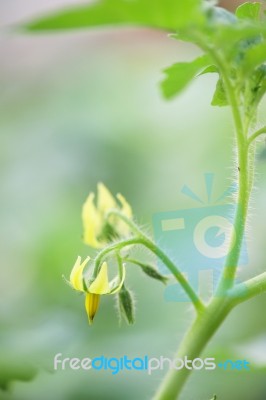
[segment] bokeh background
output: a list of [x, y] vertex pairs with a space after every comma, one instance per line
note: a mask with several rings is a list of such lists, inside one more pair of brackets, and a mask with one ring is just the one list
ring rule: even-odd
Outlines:
[[[235, 176], [232, 123], [228, 109], [212, 109], [210, 102], [216, 80], [215, 76], [203, 76], [176, 100], [168, 102], [163, 101], [159, 87], [163, 68], [176, 61], [193, 59], [200, 51], [192, 46], [169, 39], [165, 34], [145, 29], [101, 29], [66, 33], [29, 35], [9, 29], [13, 25], [54, 9], [77, 3], [71, 0], [0, 1], [0, 61], [0, 222], [0, 400], [43, 400], [49, 398], [60, 400], [123, 400], [149, 399], [163, 376], [162, 370], [150, 376], [142, 372], [124, 373], [114, 376], [109, 372], [53, 371], [53, 356], [62, 352], [66, 357], [123, 356], [172, 356], [193, 315], [191, 304], [164, 302], [162, 285], [145, 278], [134, 267], [128, 271], [127, 280], [137, 299], [137, 322], [133, 327], [119, 326], [113, 297], [104, 298], [93, 328], [88, 326], [82, 299], [62, 281], [62, 274], [68, 275], [78, 254], [83, 256], [94, 253], [82, 243], [81, 206], [89, 191], [94, 190], [98, 181], [103, 181], [115, 193], [121, 191], [132, 204], [136, 218], [152, 234], [152, 216], [155, 212], [196, 207], [196, 203], [179, 193], [184, 184], [190, 185], [200, 197], [206, 198], [203, 175], [207, 171], [215, 174], [214, 196], [221, 194]], [[241, 306], [233, 312], [205, 351], [205, 356], [225, 358], [246, 358], [253, 364], [250, 372], [207, 371], [194, 373], [181, 398], [185, 400], [209, 400], [215, 392], [220, 400], [266, 400], [266, 319], [265, 308], [266, 294]], [[247, 234], [248, 240], [249, 264], [242, 275], [251, 276], [265, 270], [266, 201], [266, 168], [265, 147], [262, 143], [258, 148], [256, 185], [252, 198], [252, 207]], [[260, 111], [260, 122], [265, 122], [265, 101]], [[237, 2], [231, 1], [223, 4], [234, 10]]]

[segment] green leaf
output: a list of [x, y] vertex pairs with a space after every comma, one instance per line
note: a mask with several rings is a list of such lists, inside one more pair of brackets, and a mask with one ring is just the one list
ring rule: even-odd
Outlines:
[[135, 309], [133, 295], [131, 291], [129, 291], [124, 284], [118, 294], [119, 309], [122, 315], [128, 324], [130, 325], [134, 324], [135, 320]]
[[172, 98], [182, 91], [192, 80], [203, 72], [206, 68], [210, 66], [211, 61], [209, 55], [204, 55], [190, 62], [183, 62], [177, 63], [169, 67], [163, 71], [166, 75], [166, 77], [161, 84], [162, 91], [165, 98], [170, 99]]
[[245, 21], [239, 21], [239, 23], [230, 25], [226, 25], [218, 27], [217, 26], [215, 30], [209, 37], [210, 42], [214, 46], [219, 46], [219, 49], [223, 49], [225, 51], [229, 51], [229, 54], [233, 52], [237, 49], [237, 45], [242, 41], [249, 40], [253, 40], [266, 33], [266, 30], [260, 26], [251, 24], [247, 25]]
[[248, 48], [245, 53], [244, 58], [243, 65], [243, 69], [245, 74], [248, 75], [254, 71], [254, 69], [266, 62], [266, 41], [262, 41], [264, 42], [259, 42], [259, 43]]
[[216, 88], [211, 104], [213, 106], [217, 106], [221, 107], [226, 106], [229, 104], [227, 98], [223, 83], [222, 79], [220, 77], [217, 83]]
[[262, 99], [266, 92], [266, 66], [264, 65], [255, 70], [254, 72], [247, 81], [245, 94], [247, 99], [248, 108], [247, 112], [254, 113], [254, 110], [258, 105]]
[[[209, 45], [224, 51], [226, 53], [232, 54], [237, 49], [237, 45], [242, 41], [251, 40], [259, 36], [265, 36], [266, 30], [259, 20], [249, 18], [241, 19], [226, 10], [219, 7], [211, 7], [207, 13], [207, 22], [204, 27], [207, 36], [206, 41]], [[257, 9], [256, 5], [253, 9]]]
[[121, 25], [126, 24], [147, 26], [171, 31], [185, 27], [189, 25], [201, 23], [204, 14], [201, 10], [202, 0], [104, 0], [100, 0], [90, 5], [72, 7], [35, 20], [25, 25], [28, 30], [33, 31], [61, 30], [83, 28], [109, 25]]
[[217, 400], [217, 396], [215, 395], [214, 395], [211, 400]]
[[1, 360], [0, 365], [0, 389], [4, 390], [8, 390], [9, 386], [11, 385], [13, 381], [30, 381], [34, 379], [37, 373], [37, 369], [29, 363], [21, 360], [17, 360], [13, 359], [14, 360]]
[[248, 2], [245, 3], [240, 5], [237, 9], [235, 15], [240, 19], [246, 19], [258, 21], [260, 16], [261, 4], [262, 3], [256, 2], [252, 3]]
[[198, 74], [198, 76], [203, 75], [210, 73], [219, 73], [219, 72], [218, 68], [214, 65], [209, 65], [209, 66], [205, 68], [202, 72]]

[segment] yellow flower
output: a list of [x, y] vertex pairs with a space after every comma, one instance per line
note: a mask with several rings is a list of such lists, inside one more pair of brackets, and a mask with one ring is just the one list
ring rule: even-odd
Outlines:
[[107, 213], [113, 210], [119, 211], [125, 216], [130, 219], [132, 218], [132, 208], [121, 194], [116, 194], [117, 201], [105, 186], [104, 184], [100, 183], [97, 186], [97, 205], [94, 204], [95, 194], [91, 192], [83, 206], [82, 212], [82, 216], [84, 231], [84, 242], [88, 245], [95, 248], [102, 248], [108, 243], [113, 241], [113, 240], [128, 236], [130, 232], [130, 230], [126, 223], [114, 215], [110, 215], [107, 222], [106, 217]]
[[91, 324], [99, 307], [100, 299], [100, 295], [112, 294], [116, 293], [121, 290], [123, 284], [125, 279], [125, 267], [123, 264], [122, 272], [121, 276], [116, 276], [113, 280], [109, 282], [108, 275], [108, 266], [106, 262], [102, 264], [98, 274], [94, 280], [86, 287], [83, 271], [90, 259], [88, 256], [82, 263], [81, 261], [81, 257], [79, 256], [71, 272], [70, 277], [70, 283], [73, 288], [78, 291], [85, 293], [85, 306], [88, 317], [89, 323]]
[[90, 257], [87, 257], [81, 264], [81, 258], [79, 255], [73, 267], [70, 275], [70, 279], [69, 281], [71, 285], [75, 290], [83, 292], [85, 291], [85, 284], [83, 278], [83, 271], [90, 259]]

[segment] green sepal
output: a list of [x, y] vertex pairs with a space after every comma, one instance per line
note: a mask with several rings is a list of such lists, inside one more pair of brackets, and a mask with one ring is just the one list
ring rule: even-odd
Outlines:
[[135, 321], [135, 309], [134, 300], [132, 292], [125, 287], [125, 285], [124, 284], [118, 294], [119, 311], [125, 320], [129, 325], [133, 325]]
[[168, 278], [159, 273], [155, 267], [149, 264], [144, 264], [140, 262], [138, 262], [138, 264], [141, 268], [144, 273], [148, 276], [154, 279], [158, 280], [164, 284], [167, 284], [168, 280]]

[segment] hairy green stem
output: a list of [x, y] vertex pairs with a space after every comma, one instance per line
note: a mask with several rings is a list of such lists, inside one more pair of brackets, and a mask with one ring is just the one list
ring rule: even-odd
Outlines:
[[253, 142], [249, 147], [249, 180], [248, 178], [249, 192], [251, 193], [253, 187], [255, 174], [255, 165], [256, 147], [256, 142]]
[[[247, 136], [248, 124], [244, 127], [244, 125], [235, 89], [230, 80], [227, 69], [219, 55], [215, 50], [207, 48], [203, 42], [202, 46], [213, 58], [216, 64], [219, 68], [224, 81], [225, 88], [230, 106], [231, 106], [236, 133], [238, 157], [239, 183], [237, 207], [233, 226], [235, 231], [231, 234], [230, 251], [227, 257], [217, 291], [218, 296], [213, 297], [210, 303], [202, 314], [198, 316], [186, 334], [184, 339], [180, 346], [177, 357], [187, 357], [191, 359], [197, 358], [205, 347], [210, 339], [222, 323], [232, 308], [234, 303], [228, 294], [228, 290], [233, 287], [240, 254], [245, 229], [251, 185], [249, 173], [249, 164], [250, 160], [248, 150]], [[191, 370], [184, 368], [180, 370], [170, 370], [167, 374], [162, 383], [154, 398], [156, 400], [172, 400], [177, 399], [182, 390], [184, 385], [190, 374]]]
[[248, 146], [250, 146], [252, 142], [256, 140], [257, 138], [263, 134], [266, 134], [266, 126], [265, 126], [261, 128], [251, 135], [248, 139]]
[[239, 182], [237, 205], [229, 249], [229, 252], [224, 267], [218, 287], [218, 293], [220, 294], [233, 286], [238, 265], [245, 229], [250, 193], [251, 189], [249, 183], [249, 157], [247, 139], [248, 124], [244, 127], [238, 99], [235, 89], [228, 76], [227, 70], [223, 63], [223, 61], [216, 52], [212, 51], [212, 54], [216, 61], [220, 69], [223, 78], [228, 99], [232, 112], [236, 133], [238, 160]]
[[200, 313], [206, 308], [199, 298], [196, 293], [187, 280], [177, 267], [163, 251], [151, 240], [141, 231], [133, 221], [129, 219], [123, 214], [117, 210], [112, 210], [107, 214], [106, 218], [108, 218], [112, 215], [116, 216], [123, 220], [137, 236], [131, 239], [130, 239], [112, 244], [106, 248], [99, 252], [95, 260], [94, 276], [96, 276], [102, 262], [105, 257], [110, 253], [135, 244], [143, 245], [159, 258], [173, 275], [182, 287], [186, 293], [188, 297], [192, 302], [197, 312]]
[[127, 216], [117, 209], [111, 209], [106, 213], [105, 217], [106, 221], [111, 217], [113, 216], [118, 218], [124, 222], [130, 229], [132, 233], [136, 234], [136, 236], [141, 236], [139, 237], [145, 236], [145, 235], [133, 220], [127, 217]]
[[120, 280], [122, 280], [123, 272], [123, 262], [121, 257], [119, 251], [116, 251], [116, 255], [118, 266], [118, 271]]
[[193, 289], [188, 282], [184, 275], [177, 269], [175, 265], [161, 249], [157, 246], [150, 240], [147, 238], [143, 238], [144, 242], [143, 244], [162, 261], [180, 284], [183, 288], [195, 307], [198, 313], [200, 314], [204, 311], [205, 307], [204, 305]]
[[250, 279], [243, 283], [237, 285], [228, 292], [228, 296], [229, 296], [234, 306], [238, 304], [246, 301], [252, 298], [253, 297], [263, 293], [266, 292], [266, 272], [263, 273], [255, 277]]
[[140, 241], [139, 237], [134, 237], [129, 239], [118, 242], [113, 243], [106, 247], [98, 253], [94, 261], [95, 266], [93, 274], [93, 278], [95, 278], [103, 261], [109, 254], [113, 252], [117, 252], [124, 248], [132, 245], [136, 245], [141, 244]]
[[229, 251], [225, 264], [218, 289], [219, 294], [220, 292], [225, 291], [233, 286], [238, 265], [245, 229], [246, 220], [248, 211], [249, 197], [251, 189], [249, 183], [249, 159], [245, 143], [238, 148], [239, 154], [239, 188], [236, 212], [233, 227], [233, 231]]

